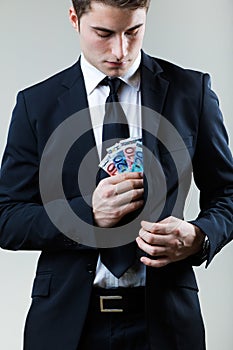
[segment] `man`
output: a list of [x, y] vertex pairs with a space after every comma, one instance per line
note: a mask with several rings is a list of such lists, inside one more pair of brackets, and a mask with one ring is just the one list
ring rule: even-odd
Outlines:
[[[200, 73], [182, 69], [167, 62], [150, 57], [141, 50], [149, 1], [74, 0], [70, 13], [70, 20], [79, 35], [82, 54], [78, 63], [44, 82], [19, 93], [10, 128], [8, 140], [2, 164], [0, 191], [0, 237], [1, 247], [15, 250], [19, 249], [42, 250], [32, 293], [33, 301], [26, 321], [24, 350], [44, 349], [71, 350], [105, 349], [176, 350], [205, 350], [204, 329], [197, 294], [197, 285], [192, 268], [192, 264], [201, 264], [206, 258], [208, 264], [224, 245], [232, 239], [233, 202], [232, 195], [233, 164], [216, 96], [210, 89], [208, 76]], [[39, 172], [44, 160], [47, 167], [57, 152], [57, 145], [65, 136], [58, 141], [50, 136], [71, 116], [89, 106], [91, 114], [84, 114], [85, 118], [76, 118], [79, 128], [85, 123], [93, 128], [93, 133], [84, 133], [71, 149], [64, 162], [62, 177], [64, 190], [69, 205], [81, 219], [98, 231], [120, 232], [126, 228], [138, 227], [135, 234], [137, 246], [132, 242], [122, 247], [118, 264], [135, 249], [137, 257], [124, 273], [117, 277], [112, 273], [107, 261], [102, 260], [102, 250], [71, 240], [72, 234], [64, 229], [67, 236], [50, 219], [45, 198], [49, 198], [48, 203], [60, 203], [60, 197], [51, 189], [52, 199], [41, 191]], [[110, 88], [101, 83], [106, 76], [112, 78], [119, 77], [123, 81], [117, 93], [126, 115], [130, 137], [142, 138], [145, 153], [144, 174], [131, 172], [101, 179], [94, 190], [83, 194], [77, 183], [77, 168], [81, 167], [84, 158], [91, 148], [96, 148], [97, 163], [91, 169], [97, 173], [99, 161], [102, 157], [102, 135], [105, 113], [103, 107], [100, 119], [96, 122], [95, 105], [104, 106]], [[183, 220], [183, 209], [190, 182], [191, 169], [200, 192], [200, 214], [191, 224]], [[49, 190], [57, 184], [56, 176], [49, 178], [45, 170], [44, 178]], [[138, 106], [142, 112], [128, 116], [126, 103]], [[58, 221], [67, 222], [62, 210], [58, 215]], [[83, 233], [81, 227], [76, 228], [80, 238]], [[109, 261], [116, 250], [110, 250]], [[137, 216], [142, 220], [139, 227]]]

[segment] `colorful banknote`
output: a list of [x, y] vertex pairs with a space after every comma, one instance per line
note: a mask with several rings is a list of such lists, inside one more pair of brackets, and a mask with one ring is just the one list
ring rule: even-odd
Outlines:
[[143, 172], [143, 153], [142, 142], [140, 138], [129, 138], [119, 142], [115, 144], [111, 147], [106, 150], [107, 154], [100, 163], [99, 166], [111, 176], [112, 176], [126, 172]]

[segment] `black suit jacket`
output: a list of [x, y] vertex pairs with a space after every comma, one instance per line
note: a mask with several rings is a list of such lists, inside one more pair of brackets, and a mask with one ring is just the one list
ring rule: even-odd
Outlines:
[[[93, 283], [98, 255], [98, 249], [77, 243], [62, 234], [50, 220], [44, 207], [39, 189], [39, 171], [40, 161], [47, 141], [57, 127], [72, 115], [88, 107], [83, 78], [79, 63], [37, 85], [19, 93], [16, 106], [13, 113], [7, 144], [2, 163], [0, 189], [0, 243], [2, 248], [14, 250], [41, 250], [32, 293], [32, 304], [26, 321], [24, 350], [76, 350], [88, 307], [88, 302]], [[233, 171], [232, 157], [227, 144], [227, 138], [216, 96], [210, 89], [209, 76], [189, 70], [185, 70], [170, 63], [150, 57], [142, 53], [141, 82], [142, 104], [145, 108], [142, 115], [143, 131], [143, 143], [145, 148], [147, 193], [147, 209], [143, 215], [146, 220], [159, 220], [172, 214], [182, 218], [185, 200], [189, 186], [192, 169], [196, 183], [200, 191], [200, 214], [193, 222], [208, 235], [210, 242], [209, 263], [215, 254], [228, 242], [232, 239], [233, 197], [232, 179]], [[152, 349], [161, 350], [189, 349], [204, 350], [204, 331], [197, 293], [198, 289], [192, 267], [196, 260], [190, 258], [159, 269], [147, 268], [146, 285], [146, 303], [148, 323], [148, 337]], [[74, 211], [88, 223], [93, 224], [92, 211], [90, 205], [83, 199], [76, 180], [78, 168], [85, 155], [95, 144], [90, 119], [86, 117], [78, 120], [79, 125], [89, 130], [79, 142], [75, 142], [65, 160], [63, 171], [63, 181], [64, 191], [68, 202]], [[57, 180], [53, 170], [47, 169], [49, 188], [53, 188]], [[171, 130], [167, 131], [168, 122], [175, 128], [181, 138], [174, 139]], [[166, 186], [166, 197], [159, 190], [161, 180]], [[92, 187], [84, 193], [87, 199], [91, 197]], [[53, 201], [59, 200], [57, 192]], [[157, 207], [164, 202], [158, 213]]]

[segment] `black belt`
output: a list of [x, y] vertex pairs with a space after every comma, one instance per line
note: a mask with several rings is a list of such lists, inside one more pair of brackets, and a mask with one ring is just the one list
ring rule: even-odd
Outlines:
[[90, 310], [99, 312], [104, 313], [119, 313], [121, 312], [132, 313], [145, 312], [145, 287], [121, 288], [110, 289], [98, 288], [94, 287], [92, 293], [90, 304]]

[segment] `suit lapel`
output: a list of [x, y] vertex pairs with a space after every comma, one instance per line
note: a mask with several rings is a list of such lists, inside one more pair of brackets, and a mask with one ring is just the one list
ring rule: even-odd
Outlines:
[[142, 52], [141, 78], [142, 103], [143, 106], [150, 108], [158, 113], [162, 113], [164, 103], [166, 96], [169, 83], [166, 79], [162, 77], [163, 70], [159, 64], [153, 59], [149, 56]]
[[88, 104], [85, 86], [83, 77], [80, 65], [80, 60], [72, 67], [67, 71], [66, 75], [62, 82], [62, 87], [66, 90], [62, 94], [58, 96], [58, 101], [62, 109], [63, 107], [63, 111], [68, 117], [75, 113], [84, 109], [88, 108]]
[[[90, 174], [94, 171], [98, 172], [98, 165], [99, 161], [91, 120], [90, 113], [88, 107], [88, 103], [83, 75], [81, 71], [80, 59], [70, 70], [63, 81], [62, 84], [65, 89], [65, 91], [58, 97], [58, 101], [62, 116], [63, 120], [68, 118], [72, 116], [75, 118], [75, 127], [77, 131], [77, 142], [79, 137], [82, 141], [82, 145], [81, 156], [82, 165], [87, 169], [85, 171]], [[95, 155], [91, 157], [91, 162], [86, 161], [82, 162], [82, 157], [86, 151], [86, 155], [91, 149]], [[77, 154], [77, 163], [79, 160], [79, 154]], [[75, 130], [71, 130], [71, 132], [75, 132]]]
[[159, 156], [157, 146], [156, 136], [157, 137], [164, 104], [168, 89], [169, 83], [166, 79], [163, 78], [161, 74], [163, 71], [159, 64], [153, 59], [147, 55], [142, 51], [141, 78], [141, 85], [142, 111], [142, 134], [143, 138], [144, 152], [146, 155], [146, 168], [148, 169], [152, 158], [152, 154]]

